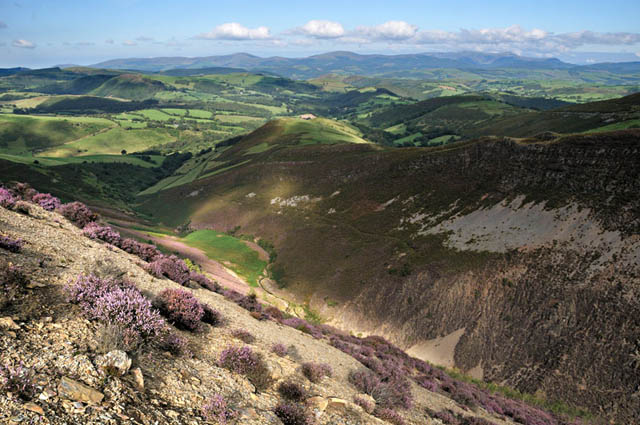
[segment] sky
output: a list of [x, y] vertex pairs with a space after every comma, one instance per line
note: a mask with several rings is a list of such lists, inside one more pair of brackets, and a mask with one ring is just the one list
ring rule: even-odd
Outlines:
[[555, 57], [574, 63], [588, 63], [608, 61], [640, 61], [640, 0], [577, 1], [571, 0], [499, 0], [495, 1], [461, 0], [370, 0], [366, 1], [346, 0], [299, 1], [259, 0], [154, 1], [138, 0], [0, 0], [0, 67], [24, 66], [33, 68], [65, 64], [87, 65], [115, 58], [173, 56], [208, 56], [244, 52], [262, 56], [300, 57], [337, 50], [389, 54], [458, 51], [510, 52], [526, 56]]

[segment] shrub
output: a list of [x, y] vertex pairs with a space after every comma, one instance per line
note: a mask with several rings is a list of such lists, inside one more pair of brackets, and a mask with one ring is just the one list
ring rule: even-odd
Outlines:
[[179, 356], [192, 354], [189, 348], [187, 339], [175, 333], [171, 332], [167, 332], [163, 334], [159, 341], [159, 348], [163, 350], [167, 351], [174, 355]]
[[23, 242], [22, 239], [14, 239], [4, 235], [0, 235], [0, 248], [4, 249], [10, 252], [16, 253], [20, 252], [23, 246]]
[[376, 408], [373, 414], [377, 417], [390, 423], [394, 425], [405, 425], [406, 423], [403, 417], [395, 411], [391, 409], [387, 408]]
[[190, 280], [190, 271], [184, 262], [175, 255], [170, 256], [160, 255], [147, 265], [146, 266], [147, 271], [158, 278], [166, 277], [175, 282], [184, 285]]
[[436, 413], [432, 416], [435, 418], [439, 419], [443, 424], [448, 425], [459, 425], [460, 423], [457, 417], [452, 411], [448, 410], [444, 410]]
[[[213, 286], [213, 282], [204, 275], [200, 273], [192, 271], [190, 273], [190, 280], [191, 280], [197, 283], [201, 286], [203, 287], [211, 290]], [[185, 260], [185, 265], [190, 269], [188, 262], [190, 260], [186, 259]]]
[[237, 414], [236, 412], [230, 409], [225, 399], [220, 394], [215, 394], [209, 398], [201, 408], [202, 414], [207, 421], [215, 421], [220, 424], [226, 424], [227, 422], [236, 418]]
[[13, 189], [16, 194], [18, 198], [28, 201], [32, 200], [33, 196], [35, 196], [38, 192], [34, 189], [27, 183], [16, 183], [13, 188]]
[[89, 222], [83, 229], [83, 234], [88, 237], [92, 239], [96, 239], [104, 241], [108, 243], [116, 246], [120, 246], [122, 239], [119, 233], [108, 226], [103, 226], [95, 222]]
[[0, 187], [0, 206], [9, 209], [13, 208], [18, 199], [7, 189], [3, 187]]
[[48, 193], [38, 193], [33, 196], [32, 201], [40, 206], [44, 209], [48, 211], [52, 211], [59, 208], [62, 205], [60, 200], [56, 197]]
[[315, 338], [318, 339], [322, 338], [322, 334], [319, 329], [307, 322], [306, 320], [295, 317], [289, 317], [291, 318], [284, 319], [281, 323], [287, 326], [292, 327], [298, 330], [311, 335]]
[[118, 328], [123, 336], [123, 343], [128, 349], [132, 350], [162, 334], [166, 327], [164, 320], [134, 285], [125, 281], [112, 279], [102, 279], [92, 275], [81, 275], [71, 284], [65, 288], [70, 301], [78, 304], [87, 317]]
[[269, 315], [272, 319], [276, 321], [280, 321], [284, 320], [284, 313], [279, 309], [273, 306], [270, 306], [265, 309], [265, 313]]
[[277, 343], [272, 345], [271, 350], [272, 352], [280, 357], [284, 357], [288, 354], [288, 350], [287, 346], [281, 343]]
[[25, 368], [23, 364], [21, 363], [15, 367], [10, 365], [0, 366], [0, 388], [7, 392], [11, 392], [13, 394], [26, 401], [32, 399], [35, 394], [36, 388], [34, 381], [34, 373], [32, 370]]
[[217, 310], [213, 308], [206, 304], [201, 304], [203, 311], [202, 322], [209, 324], [213, 326], [218, 326], [222, 325], [224, 320], [222, 314]]
[[262, 306], [258, 300], [256, 293], [252, 293], [246, 296], [245, 296], [236, 303], [241, 307], [251, 312], [262, 312]]
[[284, 398], [288, 400], [297, 402], [305, 400], [307, 397], [307, 392], [303, 386], [295, 382], [291, 381], [287, 381], [281, 383], [278, 387], [278, 391], [280, 395]]
[[375, 403], [371, 402], [371, 401], [360, 396], [355, 396], [354, 399], [354, 403], [359, 406], [363, 408], [366, 412], [370, 414], [374, 411], [375, 407]]
[[290, 403], [279, 403], [274, 409], [274, 414], [281, 420], [284, 425], [311, 425], [311, 420], [304, 408], [296, 404]]
[[251, 343], [255, 342], [256, 338], [248, 331], [244, 329], [234, 329], [231, 333], [233, 337], [238, 339], [246, 343]]
[[160, 293], [157, 301], [157, 305], [163, 315], [173, 324], [177, 327], [188, 330], [197, 330], [200, 326], [201, 319], [204, 315], [204, 310], [196, 298], [190, 292], [180, 289], [166, 289]]
[[389, 377], [384, 379], [372, 371], [364, 370], [359, 371], [352, 371], [349, 375], [348, 379], [358, 390], [373, 397], [379, 406], [388, 409], [400, 407], [405, 408], [410, 408], [413, 401], [409, 382], [404, 377]]
[[15, 299], [15, 297], [20, 287], [24, 286], [28, 280], [21, 270], [12, 265], [4, 265], [0, 267], [0, 309], [2, 308]]
[[265, 389], [271, 384], [271, 377], [268, 368], [261, 355], [257, 354], [249, 346], [240, 347], [228, 346], [221, 353], [219, 362], [220, 366], [232, 371], [246, 376], [252, 383], [258, 391]]
[[319, 383], [324, 376], [331, 377], [332, 375], [332, 368], [327, 364], [323, 363], [319, 363], [307, 362], [302, 365], [302, 372], [311, 382], [315, 383]]
[[126, 252], [137, 256], [143, 260], [149, 262], [154, 260], [162, 255], [155, 246], [148, 244], [141, 243], [133, 239], [129, 238], [126, 238], [121, 240], [119, 247]]
[[63, 204], [59, 209], [62, 215], [75, 224], [79, 227], [82, 228], [88, 224], [88, 223], [96, 221], [98, 218], [97, 214], [93, 213], [85, 204], [78, 202], [70, 202], [72, 203]]

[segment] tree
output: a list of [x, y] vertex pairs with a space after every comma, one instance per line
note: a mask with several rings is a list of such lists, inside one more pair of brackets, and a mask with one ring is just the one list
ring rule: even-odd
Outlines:
[[121, 152], [122, 155], [126, 155], [127, 153], [127, 152], [124, 148]]

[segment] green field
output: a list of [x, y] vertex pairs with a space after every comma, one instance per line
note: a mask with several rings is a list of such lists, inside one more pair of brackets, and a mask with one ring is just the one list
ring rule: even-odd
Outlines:
[[174, 136], [164, 129], [139, 129], [127, 130], [119, 127], [94, 135], [85, 137], [65, 144], [38, 154], [38, 156], [49, 157], [64, 157], [103, 154], [114, 155], [120, 154], [123, 149], [130, 153], [132, 152], [141, 151], [175, 140]]
[[211, 230], [198, 230], [179, 240], [188, 245], [202, 250], [210, 258], [218, 261], [222, 263], [239, 275], [245, 278], [251, 286], [258, 286], [258, 281], [268, 263], [259, 258], [259, 254], [250, 248], [241, 240], [226, 234]]

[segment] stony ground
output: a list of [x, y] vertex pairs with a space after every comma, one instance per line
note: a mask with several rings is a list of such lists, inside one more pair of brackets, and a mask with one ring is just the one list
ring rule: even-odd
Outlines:
[[[141, 260], [110, 246], [84, 237], [80, 230], [57, 214], [31, 205], [29, 216], [0, 208], [0, 233], [25, 240], [21, 253], [12, 253], [0, 249], [0, 263], [12, 263], [26, 272], [30, 282], [13, 304], [0, 313], [0, 364], [19, 363], [35, 372], [36, 394], [32, 401], [20, 400], [10, 393], [0, 392], [0, 423], [85, 424], [194, 424], [205, 423], [200, 410], [205, 399], [216, 392], [223, 395], [238, 414], [238, 424], [281, 424], [272, 411], [280, 399], [276, 389], [278, 381], [291, 378], [304, 384], [312, 397], [307, 403], [318, 424], [385, 424], [351, 402], [358, 391], [346, 381], [349, 371], [363, 367], [357, 361], [340, 351], [297, 330], [269, 321], [257, 321], [246, 311], [215, 293], [203, 289], [191, 291], [200, 299], [221, 312], [226, 319], [223, 327], [207, 327], [195, 333], [179, 332], [189, 340], [193, 355], [176, 357], [168, 352], [150, 349], [131, 356], [132, 364], [125, 375], [120, 377], [103, 371], [105, 337], [100, 324], [83, 319], [79, 309], [65, 300], [62, 287], [82, 273], [126, 277], [151, 298], [167, 287], [180, 287], [172, 281], [154, 278], [141, 268]], [[231, 330], [247, 329], [257, 338], [251, 347], [265, 356], [275, 383], [264, 392], [257, 392], [247, 379], [217, 366], [220, 352], [229, 344], [243, 345], [231, 335]], [[440, 424], [426, 415], [426, 408], [438, 411], [447, 408], [469, 415], [487, 416], [485, 411], [463, 411], [452, 400], [415, 386], [416, 407], [402, 413], [410, 424]], [[300, 364], [308, 361], [325, 362], [332, 366], [334, 375], [318, 384], [312, 384], [300, 373]], [[295, 347], [283, 359], [270, 352], [271, 345], [279, 342]], [[496, 424], [506, 423], [496, 418], [490, 418]]]

